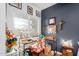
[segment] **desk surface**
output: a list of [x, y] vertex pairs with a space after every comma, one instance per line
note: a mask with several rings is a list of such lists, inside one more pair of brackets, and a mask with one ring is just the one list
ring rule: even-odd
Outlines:
[[22, 41], [22, 44], [28, 44], [34, 42], [32, 41]]

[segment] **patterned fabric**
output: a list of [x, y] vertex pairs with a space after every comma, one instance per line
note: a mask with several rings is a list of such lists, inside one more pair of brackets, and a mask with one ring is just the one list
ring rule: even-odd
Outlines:
[[41, 52], [41, 49], [42, 51], [45, 47], [44, 44], [44, 40], [42, 38], [41, 40], [37, 42], [33, 45], [31, 46], [32, 50], [32, 52], [37, 52], [37, 53]]

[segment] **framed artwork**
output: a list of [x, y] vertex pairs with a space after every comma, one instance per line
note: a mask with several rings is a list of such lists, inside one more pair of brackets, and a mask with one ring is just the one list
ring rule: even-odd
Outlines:
[[56, 33], [56, 25], [49, 25], [48, 28], [48, 33]]
[[36, 10], [35, 13], [35, 14], [37, 17], [41, 17], [41, 15], [40, 11]]
[[62, 30], [65, 22], [62, 20], [60, 20], [59, 25], [60, 30]]
[[33, 8], [31, 6], [27, 6], [27, 13], [31, 15], [33, 15]]
[[10, 3], [8, 4], [19, 9], [22, 9], [22, 3]]
[[53, 25], [56, 24], [56, 17], [53, 17], [49, 19], [48, 22], [49, 25]]

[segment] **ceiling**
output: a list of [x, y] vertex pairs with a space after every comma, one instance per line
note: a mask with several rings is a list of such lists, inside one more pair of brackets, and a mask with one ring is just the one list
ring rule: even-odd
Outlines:
[[41, 10], [42, 10], [51, 6], [57, 4], [55, 3], [32, 3], [32, 5], [33, 5], [40, 9]]

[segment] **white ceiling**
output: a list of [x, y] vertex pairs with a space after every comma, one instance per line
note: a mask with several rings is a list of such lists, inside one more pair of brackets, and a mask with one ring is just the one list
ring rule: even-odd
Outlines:
[[32, 3], [32, 5], [33, 5], [40, 9], [41, 10], [42, 10], [51, 6], [57, 4], [55, 3]]

